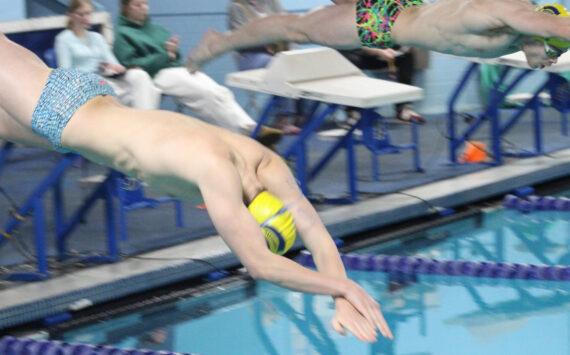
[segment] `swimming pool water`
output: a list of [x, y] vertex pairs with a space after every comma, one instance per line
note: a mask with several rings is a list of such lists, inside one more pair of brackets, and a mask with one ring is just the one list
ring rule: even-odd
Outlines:
[[[372, 272], [350, 272], [349, 276], [357, 281], [381, 302], [385, 316], [395, 336], [394, 342], [382, 339], [373, 344], [361, 343], [352, 336], [344, 337], [335, 333], [329, 323], [334, 313], [331, 297], [307, 295], [289, 291], [261, 281], [248, 287], [240, 286], [185, 300], [67, 332], [61, 336], [66, 342], [105, 343], [124, 348], [142, 348], [206, 354], [393, 354], [570, 354], [570, 282], [511, 280]], [[422, 255], [442, 259], [460, 259], [542, 264], [570, 265], [570, 220], [568, 212], [542, 212], [526, 215], [513, 211], [498, 209], [478, 216], [425, 230], [400, 242], [391, 242], [368, 248], [364, 252]]]
[[359, 253], [410, 255], [449, 260], [459, 260], [523, 263], [542, 265], [570, 265], [570, 212], [539, 211], [529, 214], [522, 214], [518, 211], [502, 209], [498, 209], [441, 226], [431, 228], [408, 236], [402, 240], [375, 246], [360, 250]]

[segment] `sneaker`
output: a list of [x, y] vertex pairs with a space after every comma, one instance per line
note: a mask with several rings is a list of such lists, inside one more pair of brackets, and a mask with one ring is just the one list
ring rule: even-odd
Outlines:
[[[344, 127], [340, 127], [342, 128], [337, 128], [318, 132], [318, 137], [322, 139], [323, 140], [335, 140], [346, 135], [349, 129]], [[353, 130], [353, 135], [358, 138], [362, 137], [362, 131], [358, 129]]]
[[260, 130], [256, 139], [259, 142], [263, 145], [270, 148], [274, 146], [281, 138], [283, 134], [284, 134], [282, 130], [277, 129], [265, 126], [262, 126]]
[[397, 115], [397, 119], [404, 122], [411, 123], [412, 121], [417, 123], [419, 124], [423, 124], [426, 122], [425, 118], [414, 111], [410, 108], [408, 107], [404, 107]]

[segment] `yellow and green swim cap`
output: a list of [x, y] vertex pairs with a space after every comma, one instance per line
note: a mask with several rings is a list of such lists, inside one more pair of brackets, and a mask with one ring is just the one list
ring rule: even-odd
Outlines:
[[249, 210], [260, 225], [268, 246], [271, 251], [276, 254], [281, 255], [288, 251], [294, 243], [296, 235], [296, 230], [292, 215], [283, 205], [277, 197], [266, 191], [264, 191], [258, 194], [248, 207]]
[[[565, 7], [559, 4], [548, 4], [537, 7], [536, 10], [537, 11], [563, 17], [570, 17], [570, 15]], [[570, 42], [565, 41], [557, 38], [546, 38], [537, 36], [536, 38], [548, 44], [560, 49], [568, 49], [570, 46]]]

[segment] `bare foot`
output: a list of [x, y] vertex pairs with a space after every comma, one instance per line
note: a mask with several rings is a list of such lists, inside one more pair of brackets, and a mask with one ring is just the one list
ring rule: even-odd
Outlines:
[[221, 44], [224, 40], [224, 34], [211, 29], [204, 34], [204, 35], [201, 41], [188, 56], [186, 62], [186, 68], [192, 73], [198, 71], [202, 65], [216, 57], [223, 52]]

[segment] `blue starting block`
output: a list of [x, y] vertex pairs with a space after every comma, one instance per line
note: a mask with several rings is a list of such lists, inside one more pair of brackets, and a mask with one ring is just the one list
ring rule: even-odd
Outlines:
[[[518, 121], [527, 110], [533, 110], [533, 118], [534, 152], [525, 153], [524, 156], [536, 156], [544, 153], [542, 134], [542, 104], [540, 96], [542, 92], [549, 91], [552, 106], [561, 113], [561, 131], [563, 135], [568, 136], [567, 113], [570, 109], [570, 100], [567, 80], [558, 74], [570, 71], [570, 56], [563, 55], [559, 58], [558, 62], [545, 70], [548, 71], [546, 79], [540, 82], [536, 89], [525, 103], [515, 109], [507, 119], [501, 119], [500, 115], [503, 102], [513, 91], [521, 81], [534, 71], [528, 67], [523, 52], [519, 52], [509, 55], [492, 59], [469, 58], [473, 61], [467, 68], [457, 85], [448, 103], [448, 131], [451, 163], [458, 163], [458, 150], [486, 121], [490, 124], [492, 164], [499, 165], [503, 164], [503, 156], [507, 155], [502, 149], [501, 140]], [[488, 93], [487, 107], [469, 125], [462, 133], [457, 132], [455, 120], [455, 107], [461, 94], [466, 88], [466, 83], [475, 74], [482, 63], [503, 66], [501, 72]], [[523, 69], [511, 78], [507, 78], [514, 68]]]
[[[406, 149], [414, 149], [414, 164], [417, 171], [421, 171], [419, 157], [417, 127], [412, 125], [412, 144], [405, 146], [396, 146], [390, 142], [386, 129], [382, 136], [376, 135], [375, 124], [379, 119], [382, 124], [383, 118], [373, 110], [384, 105], [420, 100], [423, 96], [423, 90], [416, 87], [368, 77], [339, 53], [329, 48], [313, 48], [309, 49], [281, 52], [272, 60], [267, 69], [250, 70], [229, 74], [226, 79], [227, 85], [272, 95], [262, 112], [252, 136], [256, 136], [261, 126], [265, 123], [280, 97], [311, 100], [326, 105], [323, 111], [316, 114], [316, 107], [308, 117], [307, 122], [299, 135], [290, 146], [285, 149], [282, 155], [285, 159], [295, 159], [297, 179], [304, 194], [310, 195], [308, 185], [309, 181], [320, 173], [330, 160], [341, 148], [347, 150], [347, 169], [349, 189], [347, 198], [333, 199], [328, 202], [350, 203], [358, 200], [358, 192], [356, 186], [356, 167], [353, 144], [362, 143], [372, 152], [374, 178], [379, 180], [378, 155], [398, 153]], [[339, 139], [313, 168], [309, 170], [307, 166], [306, 144], [327, 117], [334, 113], [340, 106], [350, 106], [360, 108], [362, 112], [362, 118]], [[363, 139], [357, 143], [353, 134], [356, 128], [363, 130]]]
[[67, 257], [67, 242], [72, 233], [98, 200], [103, 200], [105, 207], [105, 225], [107, 237], [107, 254], [84, 259], [83, 262], [117, 262], [120, 257], [118, 240], [116, 234], [116, 226], [115, 197], [119, 202], [119, 220], [122, 239], [127, 241], [127, 231], [126, 212], [146, 208], [154, 208], [161, 203], [172, 202], [176, 208], [176, 223], [179, 227], [183, 227], [183, 215], [181, 202], [171, 198], [152, 199], [144, 196], [144, 190], [141, 184], [137, 182], [136, 188], [126, 188], [127, 178], [122, 174], [113, 170], [94, 188], [81, 205], [73, 213], [70, 218], [66, 218], [64, 210], [62, 180], [67, 169], [80, 157], [74, 154], [65, 154], [35, 188], [18, 209], [11, 212], [3, 230], [0, 234], [0, 247], [9, 240], [17, 237], [18, 227], [29, 217], [33, 215], [35, 240], [37, 269], [33, 272], [13, 273], [6, 279], [21, 281], [36, 281], [50, 278], [47, 257], [47, 237], [45, 209], [46, 195], [49, 191], [53, 192], [55, 239], [57, 250], [57, 258], [64, 261]]
[[54, 217], [56, 224], [56, 230], [62, 228], [63, 214], [61, 181], [65, 171], [73, 162], [77, 156], [70, 154], [65, 154], [46, 176], [36, 187], [30, 195], [18, 209], [10, 211], [10, 216], [1, 234], [3, 238], [0, 241], [0, 247], [7, 241], [15, 237], [18, 231], [18, 227], [26, 220], [28, 216], [33, 215], [36, 251], [37, 271], [29, 273], [19, 273], [13, 274], [8, 278], [9, 280], [32, 281], [41, 280], [49, 278], [49, 274], [47, 262], [47, 235], [45, 219], [44, 197], [48, 191], [53, 190], [54, 196]]
[[8, 157], [10, 152], [13, 147], [13, 143], [9, 142], [5, 142], [0, 152], [0, 174], [1, 172], [5, 162]]
[[175, 222], [178, 227], [184, 227], [182, 202], [178, 199], [166, 197], [154, 198], [150, 198], [145, 196], [143, 184], [138, 180], [130, 178], [116, 171], [112, 171], [110, 175], [113, 175], [112, 182], [112, 194], [117, 197], [119, 204], [119, 225], [121, 236], [121, 240], [125, 242], [128, 241], [127, 216], [127, 212], [151, 208], [157, 208], [160, 204], [171, 203], [174, 205], [175, 213]]

